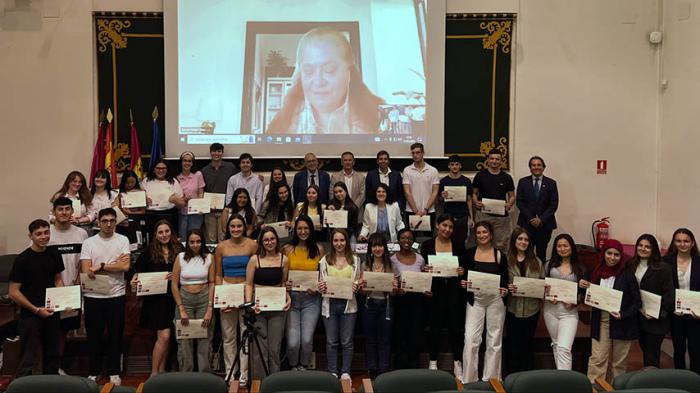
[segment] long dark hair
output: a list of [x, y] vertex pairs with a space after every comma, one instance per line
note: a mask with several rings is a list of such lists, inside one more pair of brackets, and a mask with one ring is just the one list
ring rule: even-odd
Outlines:
[[508, 254], [508, 262], [509, 266], [517, 270], [518, 258], [518, 251], [516, 244], [517, 238], [524, 233], [528, 238], [528, 246], [525, 252], [525, 258], [524, 263], [528, 270], [535, 271], [540, 271], [540, 263], [537, 258], [534, 251], [534, 242], [529, 232], [520, 227], [515, 227], [510, 236]]
[[695, 237], [693, 233], [690, 229], [686, 228], [678, 228], [673, 234], [671, 243], [667, 251], [666, 255], [673, 255], [678, 253], [678, 250], [675, 244], [675, 239], [677, 235], [681, 234], [685, 234], [690, 238], [693, 245], [690, 250], [690, 256], [700, 257], [700, 253]]
[[85, 176], [81, 172], [77, 171], [71, 171], [66, 177], [62, 186], [54, 195], [49, 202], [53, 203], [53, 201], [59, 197], [64, 196], [68, 191], [71, 181], [76, 177], [80, 178], [82, 183], [81, 187], [78, 192], [78, 198], [83, 204], [87, 206], [92, 203], [92, 194], [88, 188], [88, 185]]
[[[316, 205], [316, 211], [317, 215], [322, 216], [323, 214], [320, 199], [320, 189], [316, 184], [312, 184], [307, 187], [307, 194], [308, 190], [313, 188], [317, 193], [317, 199], [315, 203]], [[308, 199], [305, 199], [300, 210], [300, 214], [309, 215], [309, 203]]]
[[135, 172], [131, 170], [125, 170], [122, 174], [121, 180], [119, 186], [119, 191], [122, 192], [127, 192], [126, 189], [127, 180], [130, 178], [135, 178], [136, 182], [134, 189], [136, 190], [140, 190], [139, 178]]
[[374, 188], [372, 196], [373, 197], [369, 200], [374, 201], [371, 203], [377, 204], [378, 202], [376, 195], [377, 190], [381, 188], [382, 189], [384, 190], [387, 196], [385, 202], [388, 206], [389, 205], [395, 202], [392, 197], [392, 195], [389, 190], [389, 186], [384, 183], [380, 183]]
[[255, 217], [256, 213], [252, 205], [250, 196], [248, 192], [245, 188], [237, 188], [234, 192], [231, 200], [227, 206], [232, 213], [238, 213], [241, 209], [237, 203], [238, 196], [241, 194], [245, 194], [247, 201], [243, 208], [245, 215], [245, 220], [247, 225], [253, 225], [255, 221]]
[[161, 163], [165, 165], [167, 169], [166, 170], [165, 179], [168, 183], [173, 184], [175, 180], [170, 166], [166, 160], [161, 158], [161, 159], [157, 160], [155, 164], [153, 165], [152, 170], [148, 172], [146, 177], [148, 181], [152, 181], [157, 179], [155, 172], [156, 171], [155, 167]]
[[239, 214], [235, 213], [231, 214], [227, 221], [225, 236], [225, 240], [231, 239], [230, 226], [231, 222], [235, 219], [236, 219], [240, 220], [243, 224], [243, 237], [246, 237], [247, 225], [245, 218]]
[[628, 267], [634, 271], [635, 271], [640, 262], [641, 258], [639, 257], [637, 249], [641, 241], [645, 240], [649, 242], [651, 246], [651, 254], [647, 262], [649, 269], [657, 270], [662, 267], [662, 260], [658, 242], [654, 236], [650, 234], [642, 234], [637, 240], [635, 244], [635, 253], [633, 257], [627, 262]]
[[[269, 184], [268, 193], [266, 196], [265, 200], [271, 202], [271, 191], [277, 187], [278, 186], [282, 184], [288, 185], [288, 182], [283, 168], [279, 166], [275, 166], [272, 170], [270, 174], [270, 180]], [[279, 170], [282, 174], [282, 178], [279, 182], [275, 182], [273, 178], [273, 175], [276, 170]], [[290, 190], [290, 196], [291, 194], [291, 188]]]
[[309, 229], [309, 236], [305, 241], [309, 259], [313, 259], [320, 255], [320, 251], [317, 242], [316, 235], [313, 222], [309, 216], [303, 214], [298, 216], [294, 224], [294, 230], [292, 235], [292, 239], [290, 243], [294, 250], [300, 244], [301, 240], [297, 233], [297, 227], [300, 222], [304, 222], [308, 225]]
[[546, 274], [549, 278], [552, 269], [561, 266], [563, 259], [557, 252], [557, 244], [559, 240], [563, 239], [567, 241], [571, 249], [570, 263], [571, 265], [572, 271], [575, 275], [577, 281], [583, 277], [585, 272], [585, 268], [578, 258], [576, 244], [571, 235], [565, 233], [556, 236], [553, 243], [551, 257]]
[[368, 242], [368, 255], [367, 259], [365, 263], [366, 270], [371, 271], [374, 259], [374, 256], [371, 251], [374, 246], [381, 245], [385, 251], [382, 256], [382, 260], [383, 268], [384, 272], [393, 272], [392, 264], [390, 260], [387, 242], [386, 238], [382, 234], [378, 233], [374, 233], [369, 236]]
[[[350, 197], [350, 195], [347, 186], [344, 182], [340, 181], [341, 182], [336, 182], [333, 186], [333, 197], [329, 205], [333, 205], [336, 209], [340, 209], [342, 204], [344, 206], [344, 210], [348, 210], [348, 211], [352, 210], [357, 209], [357, 207], [354, 202]], [[335, 198], [335, 194], [334, 189], [337, 187], [341, 187], [345, 192], [345, 198], [343, 202], [339, 201]]]
[[91, 186], [90, 191], [94, 198], [96, 190], [95, 180], [97, 177], [106, 179], [105, 190], [107, 192], [108, 198], [111, 194], [112, 187], [111, 184], [111, 177], [110, 172], [105, 169], [101, 169], [96, 172], [93, 178]]
[[[293, 217], [294, 213], [294, 207], [292, 201], [291, 189], [289, 185], [281, 182], [276, 184], [268, 191], [265, 211], [260, 213], [264, 218], [269, 212], [273, 212], [275, 218], [277, 217], [280, 209], [283, 209], [287, 217]], [[279, 190], [285, 187], [288, 191], [288, 197], [283, 206], [280, 207]]]
[[[192, 229], [188, 231], [185, 241], [184, 261], [188, 261], [194, 257], [198, 256], [202, 258], [202, 263], [205, 263], [206, 257], [209, 251], [205, 243], [205, 239], [200, 229]], [[189, 240], [192, 235], [195, 235], [199, 237], [202, 243], [199, 253], [195, 253], [190, 247]]]
[[258, 246], [255, 254], [263, 258], [267, 256], [267, 251], [264, 246], [263, 241], [263, 236], [267, 233], [273, 233], [276, 239], [276, 243], [274, 255], [280, 254], [280, 248], [281, 248], [278, 235], [274, 228], [268, 226], [260, 230], [260, 232], [257, 240]]
[[[162, 219], [155, 223], [152, 235], [152, 239], [148, 247], [148, 253], [149, 251], [152, 263], [161, 263], [170, 264], [174, 263], [177, 254], [182, 250], [182, 246], [179, 242], [176, 234], [171, 223], [167, 219]], [[167, 225], [171, 232], [171, 236], [169, 242], [162, 246], [156, 238], [156, 236], [158, 229], [161, 225]], [[168, 255], [167, 260], [164, 256], [163, 250], [164, 248], [168, 250]]]

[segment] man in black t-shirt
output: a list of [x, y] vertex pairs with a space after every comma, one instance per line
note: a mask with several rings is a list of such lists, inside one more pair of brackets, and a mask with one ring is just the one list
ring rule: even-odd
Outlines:
[[9, 297], [22, 308], [18, 325], [20, 340], [20, 358], [16, 373], [16, 377], [31, 375], [34, 363], [34, 357], [41, 346], [43, 350], [43, 374], [57, 374], [60, 362], [59, 351], [59, 317], [51, 310], [44, 307], [47, 288], [64, 286], [60, 275], [64, 268], [62, 258], [55, 250], [47, 249], [50, 238], [50, 226], [48, 222], [38, 219], [29, 224], [29, 236], [32, 242], [31, 246], [16, 257], [9, 278]]
[[[440, 180], [439, 189], [439, 201], [443, 207], [443, 211], [452, 215], [455, 220], [455, 231], [453, 235], [458, 241], [463, 242], [469, 236], [469, 230], [474, 224], [473, 219], [472, 198], [473, 190], [472, 183], [469, 178], [461, 174], [462, 165], [459, 155], [451, 155], [448, 160], [449, 174]], [[464, 191], [466, 196], [466, 200], [450, 200], [450, 192], [445, 189], [445, 187], [461, 187]]]
[[[474, 189], [473, 198], [474, 205], [478, 209], [476, 213], [476, 221], [485, 221], [490, 222], [494, 229], [493, 238], [494, 246], [500, 250], [505, 251], [511, 230], [511, 220], [508, 213], [512, 208], [515, 203], [515, 189], [512, 177], [508, 174], [501, 171], [502, 155], [501, 151], [494, 148], [488, 153], [486, 164], [486, 168], [481, 170], [474, 178], [473, 185]], [[486, 198], [490, 200], [486, 207], [482, 200]], [[489, 209], [488, 213], [483, 210]], [[501, 212], [496, 211], [500, 208]]]

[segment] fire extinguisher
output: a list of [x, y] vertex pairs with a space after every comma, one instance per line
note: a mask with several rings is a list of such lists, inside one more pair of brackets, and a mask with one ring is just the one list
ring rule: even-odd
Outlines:
[[610, 225], [609, 217], [605, 217], [600, 219], [593, 222], [592, 227], [592, 234], [595, 248], [599, 250], [602, 248], [604, 243], [609, 239]]

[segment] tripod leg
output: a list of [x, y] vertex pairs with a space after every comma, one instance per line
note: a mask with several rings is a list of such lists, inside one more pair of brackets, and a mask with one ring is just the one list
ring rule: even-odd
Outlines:
[[[241, 356], [240, 358], [242, 341], [241, 338], [240, 326], [238, 318], [235, 318], [236, 334], [235, 343], [236, 341], [236, 352], [234, 360], [230, 368], [227, 373], [225, 380], [226, 383], [229, 384], [232, 377], [233, 377], [234, 371], [237, 365], [241, 364]], [[224, 346], [223, 350], [226, 351], [226, 349]]]
[[261, 346], [257, 335], [254, 335], [253, 337], [259, 354], [261, 363], [262, 363], [264, 372], [264, 376], [268, 376], [269, 374], [269, 370], [267, 362], [266, 356], [261, 349]]

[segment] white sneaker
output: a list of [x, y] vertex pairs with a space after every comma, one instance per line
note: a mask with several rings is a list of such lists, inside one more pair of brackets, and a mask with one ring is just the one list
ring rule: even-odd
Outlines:
[[347, 373], [343, 373], [340, 378], [340, 380], [346, 380], [351, 381], [351, 377], [350, 374]]
[[69, 375], [61, 368], [59, 368], [58, 371], [58, 375], [60, 375], [64, 376]]
[[95, 376], [90, 375], [89, 377], [88, 375], [88, 379], [89, 379], [96, 382], [97, 377]]
[[307, 369], [307, 368], [301, 365], [297, 367], [297, 371], [306, 371]]
[[437, 361], [435, 360], [430, 360], [428, 369], [431, 370], [437, 370]]
[[462, 366], [462, 362], [460, 361], [454, 361], [454, 375], [461, 380], [462, 378], [463, 369]]
[[121, 379], [119, 375], [110, 375], [110, 383], [111, 383], [116, 386], [120, 386], [121, 384]]
[[332, 376], [336, 378], [338, 378], [338, 377], [337, 373], [331, 373]]

